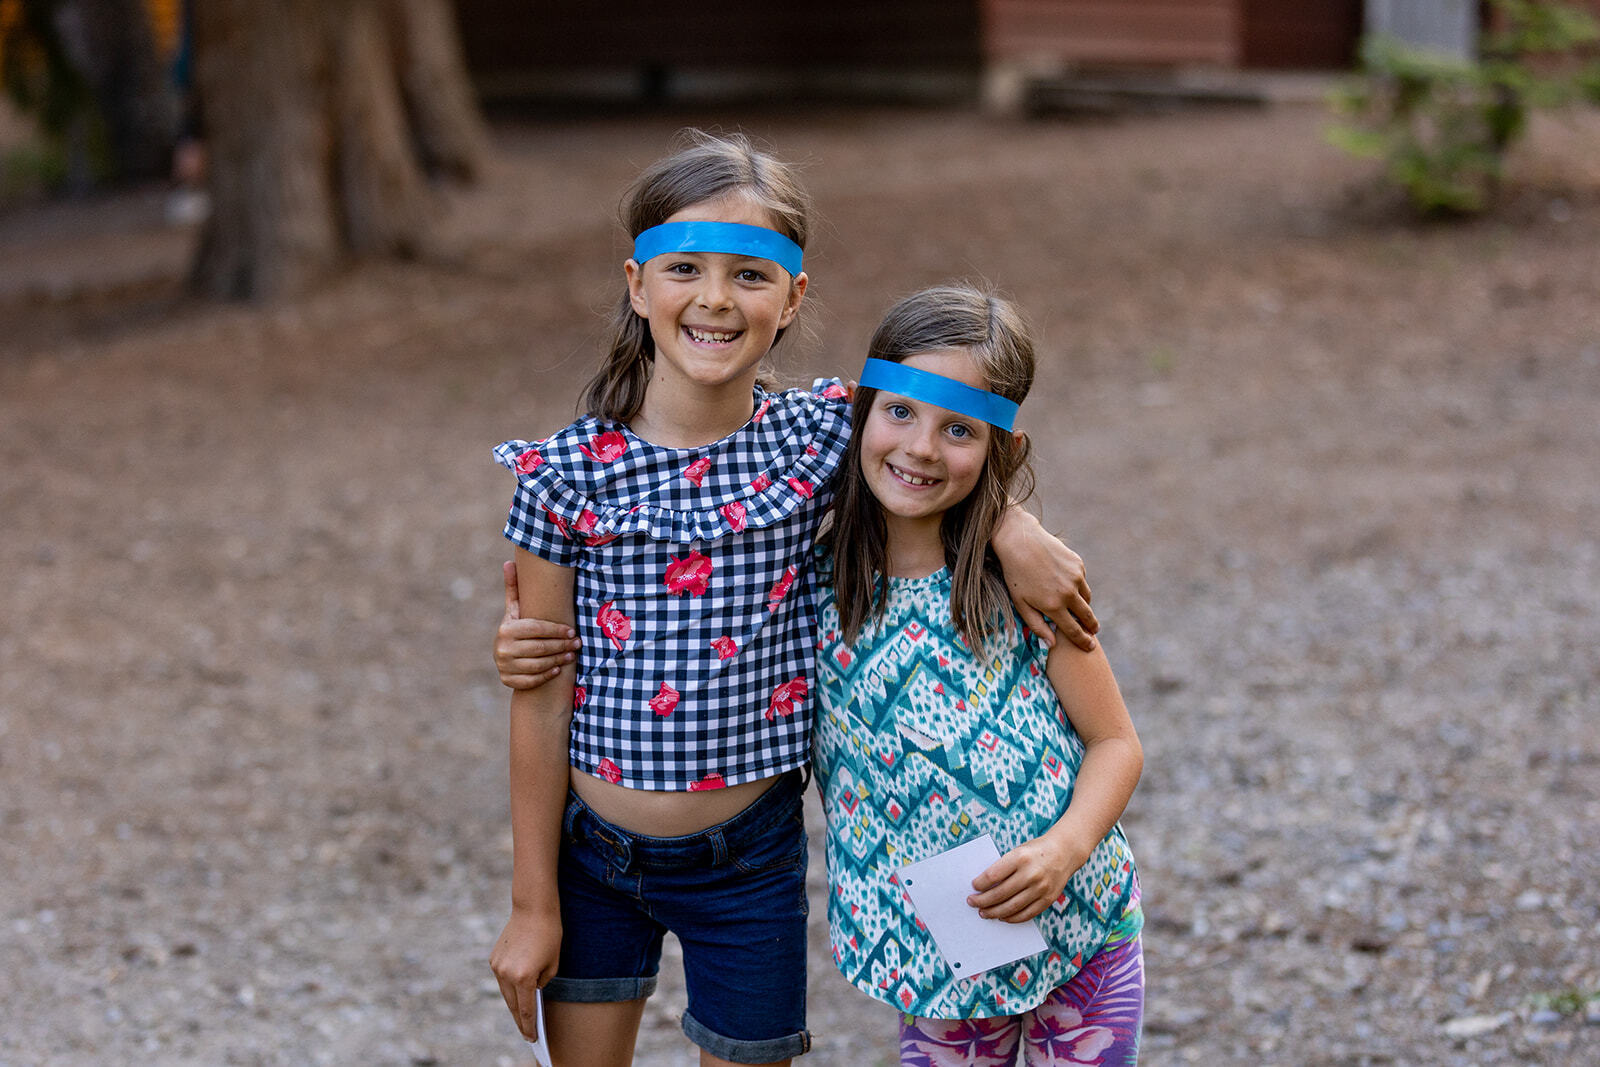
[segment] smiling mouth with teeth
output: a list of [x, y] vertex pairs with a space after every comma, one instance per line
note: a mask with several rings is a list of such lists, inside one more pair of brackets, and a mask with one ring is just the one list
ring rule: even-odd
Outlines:
[[931, 479], [914, 475], [889, 463], [889, 469], [901, 480], [912, 486], [931, 486], [939, 483], [939, 479]]
[[690, 327], [685, 327], [686, 332], [696, 341], [702, 343], [725, 343], [736, 339], [743, 331], [710, 331], [700, 330]]

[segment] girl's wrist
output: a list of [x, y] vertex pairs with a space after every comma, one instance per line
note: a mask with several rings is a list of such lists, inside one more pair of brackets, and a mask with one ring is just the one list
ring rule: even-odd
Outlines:
[[1083, 842], [1081, 834], [1077, 834], [1069, 828], [1056, 827], [1046, 834], [1057, 858], [1059, 868], [1064, 874], [1063, 881], [1077, 872], [1088, 860], [1097, 842]]

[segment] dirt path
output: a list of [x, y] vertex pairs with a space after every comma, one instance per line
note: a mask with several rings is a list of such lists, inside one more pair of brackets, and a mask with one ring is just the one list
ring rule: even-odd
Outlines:
[[[967, 114], [866, 112], [744, 120], [807, 170], [827, 224], [812, 251], [811, 337], [782, 360], [789, 377], [850, 370], [877, 314], [892, 296], [947, 277], [986, 278], [1015, 294], [1039, 324], [1048, 361], [1023, 419], [1038, 441], [1044, 515], [1087, 558], [1114, 663], [1147, 747], [1147, 771], [1126, 821], [1147, 890], [1148, 1064], [1587, 1064], [1600, 1060], [1600, 1012], [1561, 1012], [1600, 990], [1600, 301], [1600, 124], [1538, 127], [1501, 219], [1458, 228], [1395, 228], [1352, 186], [1365, 170], [1322, 147], [1316, 110], [1292, 107], [1094, 124], [998, 123]], [[503, 767], [504, 701], [487, 663], [508, 486], [488, 447], [567, 421], [623, 251], [608, 216], [623, 182], [688, 117], [657, 117], [502, 128], [503, 163], [487, 188], [453, 203], [442, 264], [365, 269], [306, 300], [271, 310], [190, 305], [175, 294], [181, 244], [136, 210], [1, 218], [0, 433], [0, 871], [0, 1064], [526, 1064], [483, 961], [504, 913], [510, 863]], [[821, 921], [814, 923], [812, 1067], [888, 1064], [893, 1018], [833, 975]], [[648, 1014], [640, 1064], [693, 1063], [674, 1021], [681, 994], [670, 978]]]

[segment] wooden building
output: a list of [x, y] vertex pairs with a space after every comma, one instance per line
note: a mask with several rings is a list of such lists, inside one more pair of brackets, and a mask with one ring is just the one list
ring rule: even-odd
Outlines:
[[[805, 3], [751, 3], [747, 0], [698, 0], [690, 8], [651, 0], [609, 0], [605, 4], [557, 3], [552, 0], [457, 0], [467, 58], [486, 96], [657, 98], [844, 95], [871, 98], [904, 96], [970, 98], [996, 78], [1077, 73], [1272, 70], [1337, 71], [1351, 67], [1364, 28], [1396, 27], [1470, 45], [1487, 12], [1485, 0], [868, 0], [809, 0]], [[1600, 0], [1581, 0], [1598, 9]]]

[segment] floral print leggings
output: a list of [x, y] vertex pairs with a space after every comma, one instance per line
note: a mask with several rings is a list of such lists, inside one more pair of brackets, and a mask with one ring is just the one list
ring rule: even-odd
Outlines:
[[900, 1034], [901, 1067], [1012, 1067], [1021, 1040], [1025, 1067], [1119, 1067], [1136, 1064], [1144, 1003], [1144, 969], [1140, 938], [1102, 949], [1081, 971], [1032, 1010], [1019, 1015], [963, 1020], [944, 1020], [902, 1015]]

